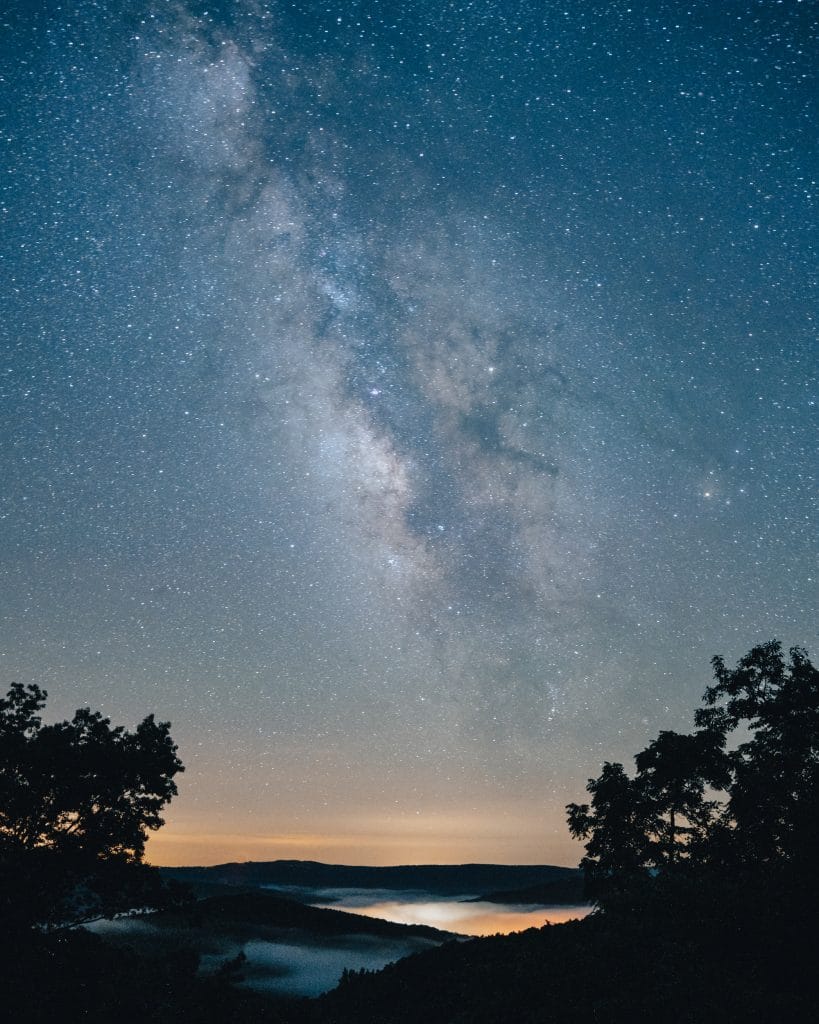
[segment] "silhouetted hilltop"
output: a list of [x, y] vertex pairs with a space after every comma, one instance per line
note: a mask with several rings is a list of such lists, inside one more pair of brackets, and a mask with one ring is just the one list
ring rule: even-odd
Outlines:
[[[235, 1008], [242, 1008], [246, 989], [261, 993], [271, 1006], [287, 1006], [280, 1019], [295, 1024], [296, 1003], [334, 987], [345, 969], [377, 968], [408, 955], [433, 948], [459, 937], [427, 926], [400, 924], [340, 911], [307, 906], [258, 889], [217, 895], [165, 910], [99, 923], [92, 938], [100, 943], [106, 957], [111, 950], [132, 962], [132, 970], [155, 975], [163, 963], [181, 963], [186, 969], [193, 1000], [203, 984], [220, 993], [224, 1006], [230, 1002], [229, 990], [238, 985]], [[216, 1013], [195, 1018], [203, 1023], [226, 1019]], [[258, 1013], [239, 1017], [242, 1022], [259, 1021]], [[42, 1020], [64, 1019], [58, 1012], [43, 1015]], [[16, 1005], [26, 993], [16, 982]], [[183, 1020], [177, 1007], [170, 1021]], [[198, 978], [192, 977], [198, 963]], [[84, 969], [94, 971], [93, 962]]]
[[259, 937], [272, 931], [299, 929], [318, 937], [345, 935], [364, 935], [393, 938], [411, 937], [428, 939], [439, 943], [455, 937], [452, 933], [421, 925], [406, 925], [338, 910], [318, 908], [255, 889], [234, 894], [222, 894], [199, 900], [186, 907], [147, 915], [144, 920], [157, 927], [194, 928], [210, 934], [228, 933]]
[[413, 890], [446, 896], [516, 890], [553, 883], [573, 881], [581, 876], [577, 869], [548, 865], [505, 865], [483, 864], [445, 865], [412, 865], [380, 867], [337, 865], [297, 860], [279, 860], [270, 862], [229, 863], [210, 867], [161, 868], [163, 876], [187, 883], [217, 883], [238, 886], [287, 886], [317, 889], [347, 888]]
[[292, 1020], [312, 1024], [578, 1024], [651, 1022], [655, 1024], [773, 1024], [814, 1019], [819, 991], [814, 962], [814, 942], [805, 940], [815, 920], [815, 898], [806, 905], [804, 893], [795, 894], [771, 881], [764, 898], [749, 901], [745, 881], [714, 880], [697, 891], [663, 892], [632, 912], [596, 914], [583, 920], [513, 934], [453, 943], [410, 956], [377, 972], [346, 972], [339, 987], [303, 1008], [304, 1016]]
[[483, 894], [475, 898], [469, 902], [489, 902], [502, 904], [541, 905], [545, 906], [566, 905], [578, 905], [588, 902], [584, 892], [584, 882], [582, 872], [578, 870], [571, 877], [561, 878], [515, 890], [499, 890]]

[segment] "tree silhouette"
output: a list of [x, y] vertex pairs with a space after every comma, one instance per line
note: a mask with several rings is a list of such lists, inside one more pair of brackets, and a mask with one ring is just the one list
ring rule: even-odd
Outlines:
[[174, 776], [183, 769], [169, 731], [169, 723], [159, 723], [149, 715], [132, 732], [111, 725], [100, 713], [80, 708], [71, 720], [43, 726], [40, 714], [48, 695], [38, 687], [13, 684], [5, 697], [0, 699], [0, 897], [4, 920], [23, 927], [68, 925], [157, 900], [162, 888], [157, 872], [142, 864], [147, 833], [164, 824], [159, 812], [177, 792]]
[[[777, 640], [755, 648], [730, 671], [720, 656], [712, 660], [716, 683], [704, 692], [705, 706], [694, 714], [698, 732], [687, 735], [665, 730], [635, 758], [637, 774], [631, 779], [620, 764], [605, 763], [600, 777], [587, 782], [592, 804], [567, 804], [568, 825], [573, 836], [587, 840], [583, 861], [588, 891], [604, 903], [633, 882], [672, 875], [679, 870], [737, 868], [758, 872], [765, 867], [813, 872], [819, 852], [819, 674], [801, 648], [792, 648], [788, 664]], [[731, 750], [725, 748], [734, 729], [748, 737]], [[705, 798], [709, 789], [727, 793], [723, 801]]]
[[653, 861], [656, 866], [672, 866], [699, 846], [707, 835], [713, 820], [719, 812], [719, 803], [705, 799], [706, 786], [723, 790], [730, 782], [729, 764], [724, 751], [725, 735], [714, 729], [704, 729], [694, 734], [682, 734], [671, 731], [661, 731], [657, 739], [635, 757], [638, 778], [643, 793], [651, 806], [656, 831]]
[[802, 648], [792, 647], [788, 664], [777, 640], [757, 647], [740, 660], [735, 670], [727, 670], [723, 658], [715, 657], [712, 662], [717, 682], [703, 695], [707, 706], [696, 713], [696, 723], [711, 729], [744, 727], [750, 736], [729, 755], [733, 777], [726, 814], [733, 860], [748, 863], [798, 862], [806, 865], [819, 854], [819, 674]]
[[589, 896], [598, 896], [614, 885], [621, 889], [646, 872], [652, 863], [651, 836], [653, 829], [653, 810], [639, 781], [630, 779], [620, 763], [605, 762], [600, 778], [589, 780], [586, 788], [592, 798], [590, 804], [567, 804], [569, 831], [575, 838], [588, 839], [585, 856], [580, 865], [585, 871]]

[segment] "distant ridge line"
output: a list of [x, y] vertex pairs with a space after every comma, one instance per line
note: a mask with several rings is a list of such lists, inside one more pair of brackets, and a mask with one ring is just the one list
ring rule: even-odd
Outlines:
[[507, 865], [472, 863], [456, 865], [407, 865], [379, 866], [326, 864], [318, 861], [276, 860], [263, 861], [230, 862], [221, 865], [162, 868], [164, 876], [186, 882], [216, 882], [229, 885], [254, 886], [291, 886], [311, 888], [371, 888], [415, 890], [450, 895], [519, 889], [580, 877], [578, 869], [552, 865]]

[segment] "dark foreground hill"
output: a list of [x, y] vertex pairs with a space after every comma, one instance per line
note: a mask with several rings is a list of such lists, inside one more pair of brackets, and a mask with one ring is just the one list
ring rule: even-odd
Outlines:
[[622, 912], [594, 915], [584, 920], [511, 935], [447, 944], [437, 950], [412, 956], [375, 973], [346, 974], [338, 988], [307, 1006], [309, 1024], [632, 1024], [639, 1022], [666, 1024], [776, 1024], [813, 1021], [819, 1001], [819, 980], [815, 968], [815, 896], [773, 884], [762, 898], [749, 900], [747, 887], [724, 879], [697, 892], [667, 892]]
[[399, 924], [339, 911], [312, 907], [256, 889], [244, 892], [233, 890], [171, 909], [98, 923], [92, 932], [81, 929], [31, 935], [12, 944], [0, 933], [0, 986], [3, 992], [1, 1018], [18, 1024], [81, 1021], [85, 1024], [123, 1024], [161, 1020], [174, 1024], [238, 1021], [256, 1024], [302, 1020], [309, 1004], [304, 998], [304, 969], [309, 977], [322, 969], [322, 960], [330, 962], [313, 993], [338, 982], [344, 962], [383, 963], [435, 947], [456, 937], [431, 927]]
[[[337, 989], [315, 1000], [263, 994], [235, 987], [248, 966], [239, 959], [223, 959], [230, 948], [213, 941], [232, 937], [239, 945], [256, 937], [271, 939], [312, 931], [317, 948], [330, 938], [324, 929], [379, 928], [379, 923], [291, 904], [257, 892], [218, 898], [163, 915], [137, 943], [123, 934], [113, 943], [87, 933], [30, 936], [29, 945], [6, 948], [3, 958], [3, 1011], [17, 1024], [51, 1021], [128, 1024], [160, 1019], [171, 1024], [468, 1024], [711, 1024], [800, 1024], [814, 1019], [819, 999], [819, 978], [815, 969], [816, 894], [781, 878], [758, 885], [724, 876], [678, 893], [666, 887], [636, 904], [579, 921], [506, 936], [445, 943], [433, 949], [431, 939], [420, 938], [427, 948], [375, 972], [345, 972]], [[204, 978], [196, 976], [197, 955], [223, 957], [222, 967]], [[177, 941], [185, 928], [202, 944], [189, 946]]]
[[209, 867], [162, 868], [163, 876], [188, 884], [214, 883], [241, 886], [277, 886], [310, 889], [332, 889], [343, 888], [412, 890], [445, 896], [466, 895], [521, 889], [545, 884], [581, 879], [581, 873], [578, 869], [547, 865], [505, 865], [483, 864], [445, 865], [409, 865], [382, 867], [334, 865], [310, 861], [279, 860], [270, 862], [231, 863]]

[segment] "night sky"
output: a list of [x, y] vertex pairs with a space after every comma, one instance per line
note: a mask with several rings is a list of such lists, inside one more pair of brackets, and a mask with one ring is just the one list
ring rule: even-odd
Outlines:
[[717, 652], [731, 662], [771, 637], [816, 651], [816, 95], [818, 5], [797, 0], [422, 2], [14, 3], [2, 3], [2, 315], [0, 335], [0, 681], [44, 685], [52, 719], [87, 704], [130, 728], [149, 711], [170, 720], [187, 772], [148, 857], [162, 863], [305, 857], [354, 863], [483, 861], [576, 863], [582, 851], [568, 839], [563, 810], [606, 759], [628, 759], [662, 728], [688, 730]]

